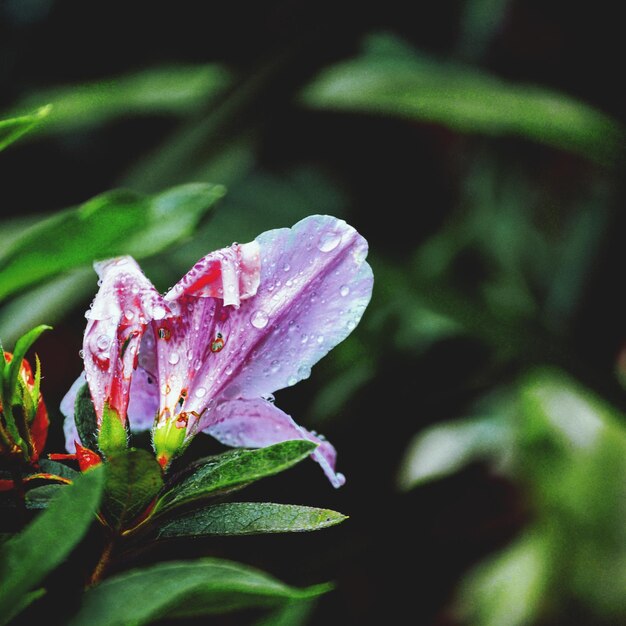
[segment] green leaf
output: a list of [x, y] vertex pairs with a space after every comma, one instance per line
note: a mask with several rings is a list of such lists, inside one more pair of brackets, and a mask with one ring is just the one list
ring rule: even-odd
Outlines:
[[543, 605], [550, 589], [552, 570], [553, 535], [549, 532], [534, 530], [516, 541], [506, 549], [486, 561], [470, 572], [463, 582], [460, 594], [459, 610], [464, 622], [476, 626], [523, 626], [537, 623]]
[[50, 572], [65, 559], [74, 547], [83, 537], [94, 518], [101, 496], [104, 479], [103, 468], [94, 468], [78, 478], [73, 485], [63, 488], [46, 511], [42, 513], [20, 533], [0, 546], [0, 624], [5, 624], [7, 616], [12, 606], [25, 600], [25, 596], [35, 589], [46, 576]]
[[79, 390], [76, 396], [74, 410], [74, 419], [78, 434], [82, 445], [93, 451], [98, 450], [98, 436], [97, 417], [87, 382]]
[[563, 543], [559, 557], [567, 573], [559, 582], [559, 589], [566, 590], [596, 613], [609, 616], [626, 615], [626, 567], [626, 457], [626, 430], [622, 413], [563, 373], [550, 367], [533, 370], [522, 382], [520, 392], [520, 423], [523, 433], [523, 444], [520, 472], [526, 481], [532, 497], [536, 515], [557, 525]]
[[299, 589], [288, 586], [267, 574], [243, 565], [217, 559], [206, 558], [195, 561], [183, 561], [162, 563], [149, 567], [130, 571], [108, 579], [85, 593], [80, 609], [68, 626], [81, 626], [87, 623], [91, 626], [140, 626], [158, 619], [202, 616], [249, 608], [281, 605], [292, 600], [305, 599], [317, 596], [329, 590], [329, 585], [319, 585], [303, 589]]
[[268, 476], [274, 475], [289, 468], [309, 456], [316, 447], [315, 443], [303, 440], [292, 440], [255, 450], [237, 449], [198, 462], [192, 467], [193, 473], [169, 488], [155, 506], [155, 511], [166, 510], [190, 502], [217, 495], [240, 488], [252, 482]]
[[192, 511], [169, 520], [158, 527], [158, 539], [181, 537], [198, 537], [216, 535], [248, 535], [272, 533], [301, 532], [318, 530], [338, 524], [345, 520], [346, 516], [331, 510], [305, 506], [268, 503], [244, 502], [246, 503], [223, 503]]
[[305, 89], [301, 97], [304, 103], [316, 108], [368, 113], [438, 123], [459, 132], [523, 136], [548, 145], [570, 151], [603, 164], [611, 164], [619, 157], [623, 148], [624, 130], [617, 122], [594, 108], [563, 94], [531, 85], [508, 83], [475, 68], [430, 58], [404, 46], [387, 45], [387, 36], [370, 37], [365, 53], [354, 59], [340, 63], [325, 70]]
[[15, 605], [10, 608], [8, 614], [5, 616], [0, 617], [0, 620], [5, 619], [7, 623], [20, 613], [35, 601], [45, 595], [46, 591], [45, 589], [38, 589], [26, 594], [20, 598]]
[[502, 457], [510, 449], [515, 430], [514, 424], [503, 415], [490, 418], [466, 418], [462, 420], [440, 423], [421, 430], [410, 443], [405, 454], [398, 477], [398, 487], [403, 490], [408, 490], [425, 483], [451, 474], [458, 471], [471, 462]]
[[152, 68], [124, 76], [112, 77], [104, 80], [38, 91], [17, 103], [20, 109], [31, 107], [34, 102], [52, 102], [52, 108], [43, 132], [48, 133], [64, 132], [104, 123], [112, 119], [143, 115], [188, 115], [202, 109], [227, 88], [231, 80], [225, 68], [216, 64], [203, 64]]
[[5, 397], [9, 399], [13, 398], [15, 391], [22, 362], [28, 350], [32, 345], [45, 330], [51, 329], [51, 327], [46, 325], [41, 325], [34, 328], [19, 338], [15, 345], [13, 352], [13, 359], [8, 365], [5, 382]]
[[309, 623], [309, 619], [316, 605], [316, 601], [314, 598], [304, 600], [292, 601], [273, 611], [268, 615], [253, 624], [255, 626], [303, 626]]
[[0, 120], [0, 151], [1, 151], [17, 140], [23, 135], [35, 127], [39, 122], [50, 114], [51, 106], [48, 105], [40, 108], [31, 114], [22, 115], [6, 119]]
[[66, 485], [56, 484], [49, 484], [31, 489], [25, 494], [25, 501], [27, 508], [35, 510], [48, 508], [55, 497], [59, 495], [61, 491]]
[[132, 448], [127, 451], [111, 456], [106, 464], [107, 472], [105, 491], [102, 507], [102, 512], [106, 520], [115, 530], [120, 531], [127, 529], [136, 518], [140, 516], [154, 499], [162, 486], [162, 476], [161, 469], [153, 454], [145, 450]]
[[80, 476], [80, 472], [62, 463], [43, 458], [40, 458], [38, 462], [41, 472], [56, 475], [73, 481]]
[[114, 191], [98, 196], [77, 208], [63, 211], [39, 222], [26, 230], [0, 253], [0, 300], [25, 287], [65, 271], [90, 264], [95, 260], [129, 253], [138, 258], [155, 253], [192, 232], [202, 216], [225, 192], [223, 186], [197, 183], [180, 186], [154, 196], [146, 196], [125, 191]]

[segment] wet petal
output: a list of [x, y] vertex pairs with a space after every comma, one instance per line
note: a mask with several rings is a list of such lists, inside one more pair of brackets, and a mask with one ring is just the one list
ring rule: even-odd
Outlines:
[[67, 451], [71, 453], [75, 453], [75, 443], [79, 438], [75, 423], [74, 414], [75, 401], [79, 390], [85, 384], [86, 380], [85, 374], [83, 371], [72, 385], [61, 401], [60, 406], [60, 412], [65, 416], [63, 427], [65, 438], [65, 446]]
[[271, 403], [263, 399], [247, 400], [239, 399], [220, 404], [215, 411], [216, 421], [205, 431], [227, 446], [239, 447], [258, 448], [293, 439], [306, 439], [318, 443], [319, 447], [311, 455], [320, 465], [333, 486], [340, 487], [345, 483], [345, 476], [335, 472], [336, 451], [330, 443], [296, 424], [292, 418]]
[[136, 432], [150, 429], [154, 423], [155, 417], [159, 407], [159, 397], [157, 380], [143, 368], [138, 367], [134, 373], [130, 387], [130, 400], [128, 406], [127, 414], [131, 431]]
[[83, 343], [84, 365], [97, 416], [101, 419], [105, 402], [118, 413], [121, 420], [125, 422], [129, 398], [129, 391], [133, 370], [137, 364], [137, 352], [141, 338], [149, 320], [163, 318], [169, 311], [166, 303], [131, 257], [121, 257], [94, 265], [101, 279], [101, 286], [87, 315], [88, 320]]
[[[312, 216], [301, 221], [292, 228], [269, 231], [258, 237], [261, 255], [261, 280], [256, 296], [241, 302], [239, 308], [224, 306], [218, 301], [188, 297], [181, 302], [181, 311], [185, 309], [187, 319], [182, 330], [195, 372], [189, 372], [186, 411], [202, 414], [201, 430], [211, 423], [210, 404], [226, 399], [264, 397], [309, 376], [312, 366], [356, 327], [370, 299], [373, 281], [371, 269], [366, 262], [367, 243], [356, 231], [342, 220], [327, 216]], [[211, 348], [219, 333], [221, 337], [219, 351]], [[180, 349], [177, 355], [182, 358], [184, 354]]]
[[239, 306], [240, 302], [254, 295], [258, 288], [260, 277], [259, 248], [257, 241], [245, 244], [234, 244], [229, 247], [211, 253], [200, 259], [186, 275], [166, 294], [165, 299], [173, 301], [183, 296], [209, 297], [222, 299], [225, 305], [232, 305]]

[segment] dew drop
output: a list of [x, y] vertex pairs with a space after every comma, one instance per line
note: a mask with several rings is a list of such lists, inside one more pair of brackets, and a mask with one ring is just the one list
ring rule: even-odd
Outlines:
[[158, 304], [152, 308], [152, 318], [155, 320], [159, 320], [164, 318], [166, 313], [165, 309], [162, 305]]
[[206, 394], [206, 389], [203, 387], [198, 387], [195, 391], [195, 396], [199, 398], [201, 398], [205, 396]]
[[273, 373], [276, 373], [280, 368], [280, 361], [277, 360], [273, 360], [270, 365], [272, 374]]
[[105, 335], [100, 335], [97, 339], [96, 341], [96, 345], [98, 349], [103, 351], [107, 349], [109, 347], [110, 343], [110, 339]]
[[267, 326], [269, 319], [267, 314], [262, 310], [256, 310], [252, 315], [250, 319], [251, 325], [258, 329], [261, 329]]
[[133, 319], [135, 314], [134, 313], [132, 310], [128, 310], [124, 313], [124, 317], [129, 321], [133, 321], [131, 320]]
[[85, 353], [84, 355], [84, 350], [80, 349], [78, 353], [80, 358], [83, 359], [84, 359]]
[[318, 335], [317, 339], [317, 343], [320, 344], [322, 344], [324, 341], [324, 337], [322, 335]]
[[283, 271], [285, 272], [289, 272], [291, 268], [291, 267], [288, 262], [283, 265]]
[[179, 362], [180, 358], [178, 354], [179, 353], [173, 352], [169, 355], [168, 361], [170, 364], [175, 365]]
[[289, 386], [293, 386], [298, 382], [298, 378], [296, 376], [292, 376], [288, 379], [287, 383]]
[[335, 249], [339, 244], [341, 240], [341, 236], [338, 232], [329, 232], [323, 233], [318, 241], [318, 249], [323, 252], [329, 252]]
[[302, 365], [298, 368], [297, 373], [299, 378], [301, 379], [305, 379], [309, 377], [311, 373], [311, 368], [306, 365]]
[[346, 297], [350, 293], [350, 289], [349, 286], [345, 285], [342, 285], [340, 288], [340, 294], [342, 297]]
[[348, 321], [346, 325], [348, 329], [352, 331], [353, 330], [356, 328], [356, 324], [357, 325], [355, 320], [352, 319]]

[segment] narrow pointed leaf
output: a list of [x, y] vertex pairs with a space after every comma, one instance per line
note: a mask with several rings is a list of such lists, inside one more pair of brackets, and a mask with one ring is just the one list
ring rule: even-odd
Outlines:
[[45, 330], [51, 329], [51, 327], [46, 325], [41, 325], [34, 328], [19, 338], [15, 345], [13, 352], [13, 360], [8, 364], [7, 377], [5, 391], [7, 395], [7, 400], [11, 398], [16, 388], [18, 376], [20, 371], [22, 362], [28, 350], [32, 345]]
[[472, 67], [430, 58], [388, 37], [378, 35], [370, 38], [362, 55], [324, 70], [303, 92], [302, 99], [307, 105], [317, 108], [365, 113], [438, 123], [459, 132], [480, 133], [490, 135], [517, 135], [578, 154], [602, 164], [613, 164], [623, 151], [624, 130], [618, 122], [596, 109], [565, 94], [535, 86], [507, 82]]
[[84, 474], [72, 485], [62, 489], [46, 511], [41, 514], [20, 533], [0, 546], [0, 624], [5, 624], [6, 617], [11, 609], [16, 603], [25, 602], [25, 596], [34, 590], [50, 571], [62, 562], [84, 535], [92, 521], [100, 500], [104, 479], [103, 470], [98, 467]]
[[195, 561], [183, 561], [162, 563], [149, 567], [130, 571], [108, 579], [85, 593], [81, 607], [68, 626], [120, 626], [128, 624], [135, 626], [151, 623], [156, 619], [188, 617], [196, 617], [248, 608], [279, 606], [289, 601], [314, 597], [329, 590], [329, 585], [319, 585], [303, 589], [293, 588], [260, 571], [235, 563], [217, 559], [206, 558]]
[[95, 260], [130, 253], [138, 258], [152, 254], [166, 247], [178, 239], [191, 233], [204, 213], [224, 194], [224, 188], [218, 185], [199, 183], [183, 185], [153, 196], [146, 196], [126, 191], [113, 191], [96, 197], [77, 208], [65, 210], [39, 222], [28, 228], [8, 246], [0, 252], [0, 299], [28, 286], [68, 270], [89, 265]]
[[318, 530], [338, 524], [345, 520], [346, 516], [331, 510], [305, 506], [268, 503], [244, 502], [246, 503], [223, 503], [189, 512], [167, 521], [158, 528], [158, 539], [181, 537], [198, 537], [216, 535], [247, 535], [292, 532], [302, 532]]
[[116, 530], [122, 530], [128, 527], [136, 518], [140, 516], [156, 496], [162, 486], [162, 478], [161, 469], [154, 456], [146, 450], [132, 449], [113, 456], [107, 462], [107, 476], [102, 511], [109, 524]]
[[10, 118], [6, 119], [0, 120], [0, 151], [1, 151], [17, 140], [23, 135], [32, 129], [43, 119], [50, 113], [51, 107], [48, 105], [38, 109], [33, 113]]
[[237, 449], [208, 459], [189, 475], [169, 489], [160, 499], [155, 510], [167, 510], [183, 504], [216, 495], [239, 488], [262, 478], [273, 475], [285, 470], [308, 457], [316, 447], [315, 443], [304, 440], [291, 440], [256, 450]]
[[103, 80], [39, 90], [18, 103], [19, 108], [29, 108], [36, 102], [52, 102], [52, 110], [41, 132], [46, 134], [64, 132], [104, 123], [114, 118], [147, 115], [187, 115], [204, 107], [228, 86], [230, 79], [225, 68], [216, 64], [201, 64], [151, 68], [128, 75], [109, 77]]

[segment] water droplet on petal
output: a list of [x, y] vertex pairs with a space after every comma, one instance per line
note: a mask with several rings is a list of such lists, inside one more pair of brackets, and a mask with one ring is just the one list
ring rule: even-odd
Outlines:
[[158, 304], [152, 308], [152, 318], [155, 320], [159, 320], [165, 317], [166, 312], [165, 308], [162, 305]]
[[251, 325], [258, 329], [261, 329], [267, 326], [269, 319], [268, 315], [262, 310], [256, 310], [252, 315], [250, 319]]
[[134, 313], [132, 310], [128, 310], [124, 313], [124, 317], [129, 321], [133, 321], [131, 320], [133, 319], [135, 314]]
[[285, 272], [289, 272], [291, 268], [291, 267], [288, 262], [283, 265], [283, 271]]
[[330, 231], [322, 234], [318, 242], [318, 249], [323, 252], [329, 252], [335, 249], [339, 244], [341, 240], [341, 234]]
[[109, 347], [110, 343], [110, 338], [105, 335], [101, 335], [97, 338], [96, 343], [96, 345], [99, 350], [105, 350]]
[[349, 286], [345, 285], [342, 285], [340, 288], [340, 294], [342, 297], [346, 297], [350, 293], [350, 289]]
[[352, 331], [353, 330], [356, 328], [356, 324], [357, 325], [355, 320], [351, 319], [346, 324], [348, 329]]
[[206, 394], [206, 390], [204, 387], [200, 387], [196, 389], [195, 392], [196, 397], [201, 398], [205, 396]]
[[276, 373], [280, 368], [280, 361], [276, 360], [273, 360], [270, 365], [271, 365], [271, 371], [272, 373]]
[[287, 384], [290, 386], [294, 386], [298, 381], [297, 377], [293, 376], [292, 376], [288, 378]]
[[321, 335], [320, 334], [317, 338], [317, 340], [318, 344], [322, 344], [324, 341], [324, 337]]
[[301, 379], [305, 379], [309, 377], [311, 373], [311, 368], [306, 365], [302, 365], [298, 368], [297, 373], [299, 378]]
[[178, 354], [179, 353], [173, 352], [169, 355], [168, 361], [170, 364], [175, 365], [179, 362], [180, 358]]
[[83, 359], [84, 359], [84, 350], [80, 349], [78, 353], [80, 358]]

